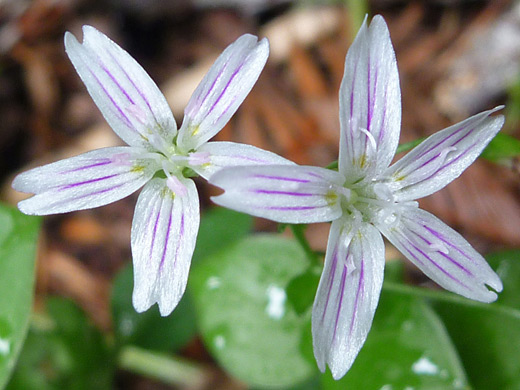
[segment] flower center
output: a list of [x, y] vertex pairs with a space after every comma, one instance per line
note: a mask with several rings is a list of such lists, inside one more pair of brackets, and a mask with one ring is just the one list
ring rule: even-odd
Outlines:
[[406, 202], [396, 202], [392, 191], [386, 183], [377, 181], [372, 181], [358, 186], [354, 185], [354, 189], [345, 186], [334, 189], [337, 194], [341, 197], [341, 203], [344, 214], [352, 216], [355, 223], [362, 222], [360, 221], [377, 224], [384, 224], [390, 227], [394, 226], [399, 222], [404, 209], [410, 206], [418, 207], [418, 203], [414, 201]]

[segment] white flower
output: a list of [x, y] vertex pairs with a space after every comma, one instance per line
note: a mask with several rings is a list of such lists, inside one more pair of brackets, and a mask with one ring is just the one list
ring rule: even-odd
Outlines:
[[500, 293], [503, 284], [483, 258], [456, 232], [429, 213], [418, 208], [417, 199], [436, 192], [460, 175], [477, 157], [502, 126], [505, 118], [489, 116], [501, 107], [484, 112], [432, 135], [396, 163], [390, 166], [398, 144], [401, 116], [399, 79], [395, 56], [386, 24], [381, 16], [375, 16], [369, 28], [364, 22], [346, 57], [345, 72], [340, 91], [340, 147], [338, 172], [317, 167], [283, 166], [243, 167], [224, 169], [211, 178], [210, 182], [224, 189], [225, 193], [213, 199], [217, 204], [280, 222], [301, 223], [332, 221], [324, 267], [312, 312], [312, 325], [314, 352], [319, 367], [323, 372], [328, 363], [334, 378], [341, 378], [351, 367], [369, 332], [382, 285], [385, 260], [382, 234], [422, 271], [442, 287], [469, 298], [484, 302], [494, 301], [497, 296], [487, 285]]
[[288, 162], [283, 158], [251, 146], [228, 142], [206, 142], [222, 129], [252, 88], [265, 64], [269, 52], [267, 39], [259, 42], [253, 35], [244, 35], [228, 47], [216, 61], [195, 91], [185, 110], [184, 122], [178, 132], [172, 112], [158, 88], [141, 66], [125, 51], [107, 37], [92, 27], [85, 25], [83, 44], [79, 43], [71, 33], [65, 33], [66, 51], [93, 99], [112, 128], [129, 146], [104, 148], [30, 170], [17, 176], [12, 184], [14, 189], [36, 195], [19, 203], [18, 208], [26, 214], [44, 215], [92, 208], [110, 203], [127, 196], [145, 185], [138, 199], [132, 226], [131, 240], [135, 282], [132, 304], [141, 313], [157, 302], [162, 315], [167, 315], [174, 309], [184, 292], [199, 225], [199, 201], [195, 183], [184, 175], [191, 170], [208, 179], [216, 170], [227, 166], [270, 163], [283, 164]]

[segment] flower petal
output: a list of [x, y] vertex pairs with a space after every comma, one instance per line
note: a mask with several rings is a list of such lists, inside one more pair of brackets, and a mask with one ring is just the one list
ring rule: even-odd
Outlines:
[[432, 135], [425, 140], [392, 166], [383, 174], [390, 179], [389, 187], [393, 189], [396, 202], [417, 199], [433, 193], [444, 187], [461, 174], [480, 154], [485, 147], [498, 132], [504, 123], [504, 116], [488, 117], [494, 112], [503, 107], [496, 107], [495, 109], [483, 112]]
[[267, 60], [269, 49], [267, 40], [263, 39], [257, 43], [257, 37], [246, 33], [225, 49], [210, 69], [193, 94], [185, 110], [184, 121], [179, 133], [178, 145], [186, 151], [194, 149], [206, 142], [221, 130], [238, 108], [252, 88], [259, 76]]
[[150, 308], [154, 303], [158, 303], [159, 309], [162, 316], [170, 314], [179, 302], [185, 290], [191, 261], [196, 241], [200, 219], [199, 214], [199, 204], [197, 191], [193, 181], [185, 178], [177, 178], [177, 186], [175, 194], [168, 186], [166, 179], [156, 178], [147, 184], [139, 196], [132, 225], [131, 243], [134, 268], [134, 281], [133, 304], [137, 312], [142, 312]]
[[209, 182], [225, 190], [224, 194], [211, 198], [216, 204], [256, 216], [287, 223], [308, 223], [330, 221], [339, 218], [342, 213], [338, 194], [331, 188], [334, 184], [339, 185], [345, 180], [336, 172], [322, 168], [292, 165], [266, 165], [264, 166], [249, 166], [226, 168], [219, 171], [212, 176]]
[[345, 71], [339, 93], [340, 109], [340, 124], [341, 128], [340, 141], [339, 170], [351, 183], [368, 176], [373, 177], [388, 167], [395, 153], [399, 137], [401, 117], [401, 100], [398, 70], [394, 51], [387, 26], [383, 18], [378, 14], [373, 19], [368, 29], [365, 21], [347, 54], [345, 64]]
[[276, 154], [250, 145], [231, 142], [209, 142], [199, 147], [196, 154], [202, 157], [199, 165], [192, 164], [191, 166], [198, 174], [207, 179], [208, 179], [220, 169], [228, 167], [254, 165], [295, 165], [294, 163]]
[[11, 184], [15, 190], [28, 193], [35, 193], [35, 196], [22, 201], [18, 205], [19, 209], [26, 214], [37, 215], [46, 215], [92, 208], [108, 204], [123, 198], [134, 192], [142, 186], [154, 175], [156, 168], [153, 162], [140, 158], [144, 150], [132, 147], [110, 147], [96, 150], [29, 170], [18, 175]]
[[387, 239], [429, 277], [438, 284], [444, 288], [471, 299], [483, 302], [491, 302], [497, 299], [497, 294], [486, 287], [486, 284], [498, 292], [502, 291], [502, 284], [498, 276], [489, 266], [483, 257], [473, 249], [471, 245], [460, 235], [430, 213], [415, 207], [406, 207], [394, 225], [379, 224], [378, 226]]
[[312, 312], [313, 349], [319, 368], [323, 373], [328, 363], [335, 380], [341, 378], [351, 367], [369, 332], [378, 302], [383, 281], [384, 267], [384, 244], [380, 233], [370, 224], [362, 223], [358, 231], [351, 232], [351, 222], [341, 219], [332, 223], [327, 250], [324, 270], [321, 277]]
[[66, 51], [76, 70], [86, 86], [94, 101], [114, 131], [126, 142], [130, 145], [148, 147], [150, 143], [158, 150], [162, 150], [164, 145], [170, 143], [176, 134], [176, 124], [169, 105], [157, 86], [145, 71], [129, 54], [103, 34], [90, 26], [83, 26], [84, 39], [81, 45], [69, 31], [65, 35], [65, 45]]

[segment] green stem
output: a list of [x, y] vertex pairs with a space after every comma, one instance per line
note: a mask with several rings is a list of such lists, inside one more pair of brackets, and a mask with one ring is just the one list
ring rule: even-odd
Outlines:
[[192, 389], [202, 388], [208, 381], [209, 371], [193, 363], [179, 357], [153, 352], [134, 346], [126, 346], [121, 349], [119, 356], [118, 363], [120, 368], [158, 380], [165, 383]]
[[313, 265], [320, 264], [318, 254], [312, 249], [307, 240], [304, 233], [307, 225], [299, 224], [291, 224], [290, 226], [293, 234], [298, 242]]
[[491, 304], [471, 300], [452, 293], [405, 285], [392, 282], [384, 282], [383, 287], [384, 290], [428, 299], [438, 301], [451, 303], [479, 309], [485, 310], [489, 313], [501, 314], [515, 319], [520, 321], [520, 310], [495, 303]]

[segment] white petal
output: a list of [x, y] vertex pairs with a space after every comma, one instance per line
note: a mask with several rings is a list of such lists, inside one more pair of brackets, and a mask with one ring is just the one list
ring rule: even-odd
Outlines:
[[295, 165], [294, 163], [276, 154], [250, 145], [230, 142], [209, 142], [199, 147], [196, 154], [202, 157], [199, 165], [190, 165], [198, 174], [207, 179], [222, 168], [238, 166], [257, 165]]
[[221, 130], [238, 108], [252, 88], [259, 76], [267, 60], [269, 52], [268, 43], [264, 38], [259, 43], [254, 35], [245, 34], [225, 49], [210, 69], [193, 94], [185, 110], [184, 121], [179, 133], [178, 145], [186, 151], [194, 149], [206, 142]]
[[142, 312], [151, 307], [154, 303], [158, 303], [161, 315], [165, 316], [171, 313], [181, 299], [186, 287], [188, 274], [195, 245], [200, 220], [198, 196], [194, 181], [183, 178], [178, 178], [176, 194], [168, 187], [166, 179], [156, 178], [146, 185], [138, 199], [132, 226], [131, 240], [134, 269], [134, 281], [133, 304], [137, 312]]
[[308, 223], [330, 221], [339, 218], [341, 214], [340, 197], [331, 187], [335, 185], [340, 185], [344, 180], [342, 176], [336, 172], [322, 168], [292, 165], [267, 165], [263, 166], [247, 166], [222, 169], [213, 175], [208, 182], [221, 188], [225, 191], [222, 195], [211, 198], [217, 204], [232, 209], [279, 222], [292, 223]]
[[35, 194], [35, 196], [20, 202], [18, 206], [23, 213], [34, 215], [45, 215], [92, 208], [104, 205], [126, 197], [138, 189], [150, 179], [156, 171], [155, 163], [139, 157], [144, 153], [143, 149], [128, 147], [113, 147], [95, 150], [87, 153], [29, 170], [18, 175], [12, 183], [13, 188], [18, 191]]
[[73, 35], [68, 32], [64, 35], [66, 51], [76, 70], [86, 86], [94, 101], [112, 128], [124, 141], [133, 146], [147, 146], [151, 143], [157, 150], [162, 150], [164, 144], [170, 143], [176, 134], [176, 124], [167, 102], [157, 86], [145, 71], [129, 54], [103, 34], [90, 26], [83, 26], [84, 35], [83, 44], [79, 43]]
[[430, 213], [415, 207], [405, 207], [399, 220], [394, 226], [381, 224], [378, 226], [387, 239], [429, 277], [439, 285], [449, 290], [471, 299], [484, 302], [491, 302], [497, 299], [497, 294], [486, 287], [487, 284], [499, 293], [502, 289], [502, 284], [498, 276], [489, 266], [483, 257], [473, 249], [471, 245], [460, 235]]
[[383, 18], [377, 14], [373, 19], [368, 29], [365, 21], [347, 54], [345, 64], [345, 71], [339, 94], [341, 131], [340, 138], [339, 170], [351, 183], [367, 176], [373, 177], [388, 167], [395, 153], [399, 137], [401, 117], [401, 100], [398, 70], [394, 51], [387, 26]]
[[394, 190], [395, 201], [401, 201], [417, 199], [433, 193], [444, 187], [461, 174], [478, 156], [500, 129], [505, 121], [503, 116], [490, 117], [488, 116], [503, 107], [498, 107], [494, 109], [483, 112], [432, 135], [425, 140], [392, 166], [384, 173], [384, 177], [390, 178], [389, 186]]
[[324, 270], [321, 277], [312, 312], [312, 327], [314, 352], [319, 368], [324, 373], [327, 363], [335, 379], [341, 378], [351, 367], [366, 339], [370, 329], [379, 298], [383, 280], [384, 268], [384, 244], [380, 233], [370, 224], [362, 223], [358, 231], [351, 232], [351, 222], [345, 219], [332, 222], [327, 249]]

